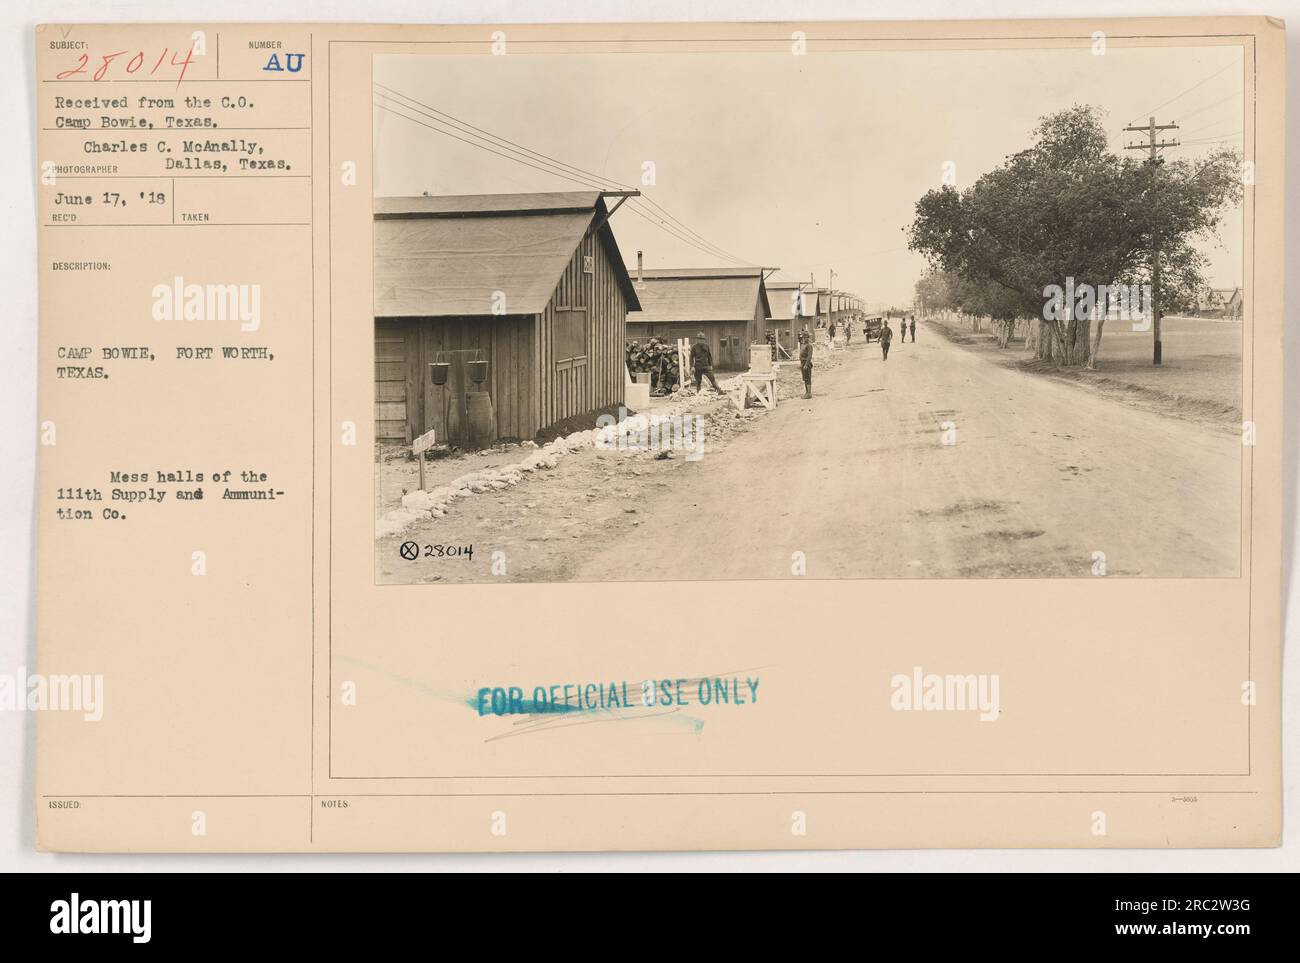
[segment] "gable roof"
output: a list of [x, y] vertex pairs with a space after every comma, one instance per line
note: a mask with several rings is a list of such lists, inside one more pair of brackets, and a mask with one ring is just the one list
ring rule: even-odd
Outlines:
[[771, 315], [761, 268], [717, 268], [713, 269], [686, 269], [646, 270], [642, 272], [643, 282], [635, 284], [640, 302], [640, 310], [635, 318], [629, 316], [629, 321], [640, 322], [701, 321], [752, 321], [760, 301], [764, 317]]
[[[770, 308], [770, 320], [787, 321], [795, 319], [796, 295], [807, 286], [807, 282], [789, 281], [767, 281], [766, 285]], [[815, 292], [807, 292], [804, 297], [804, 311], [806, 316], [811, 307], [807, 302], [811, 300], [815, 304], [816, 297]]]
[[376, 198], [374, 204], [374, 312], [377, 317], [441, 316], [492, 316], [496, 291], [504, 292], [509, 315], [536, 314], [544, 311], [561, 277], [590, 226], [599, 219], [598, 233], [631, 311], [640, 305], [607, 219], [608, 213], [601, 191], [549, 193]]

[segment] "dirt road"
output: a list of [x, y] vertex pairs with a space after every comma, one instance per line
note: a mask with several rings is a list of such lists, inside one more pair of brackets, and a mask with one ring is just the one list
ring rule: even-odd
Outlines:
[[769, 578], [790, 576], [793, 552], [805, 552], [807, 577], [940, 577], [1089, 576], [1103, 552], [1107, 575], [1234, 576], [1238, 570], [1241, 443], [1236, 433], [1163, 416], [998, 365], [924, 327], [918, 343], [894, 344], [886, 363], [875, 345], [850, 349], [849, 362], [816, 379], [814, 400], [783, 403], [762, 425], [731, 442], [715, 459], [707, 454], [642, 505], [643, 516], [676, 515], [680, 525], [645, 527], [615, 538], [573, 569], [575, 579]]
[[[706, 451], [701, 461], [587, 451], [569, 456], [554, 470], [535, 473], [517, 487], [456, 502], [446, 517], [376, 543], [380, 582], [497, 581], [490, 569], [493, 552], [508, 558], [508, 581], [787, 578], [801, 551], [808, 578], [1091, 576], [1103, 557], [1107, 576], [1224, 577], [1238, 574], [1241, 444], [1231, 426], [1201, 423], [1146, 410], [1077, 385], [1020, 370], [975, 347], [957, 344], [925, 325], [916, 344], [895, 342], [886, 363], [876, 345], [856, 345], [816, 372], [814, 399], [784, 400], [775, 411], [737, 419], [728, 402], [714, 402], [706, 429]], [[474, 546], [474, 557], [404, 559], [405, 541]]]

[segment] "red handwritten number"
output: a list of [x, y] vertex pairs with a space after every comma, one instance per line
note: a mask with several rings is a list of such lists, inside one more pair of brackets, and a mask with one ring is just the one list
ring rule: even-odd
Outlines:
[[80, 55], [78, 63], [76, 67], [60, 72], [56, 74], [56, 79], [63, 80], [76, 74], [85, 73], [85, 69], [88, 63], [89, 55], [84, 53]]
[[171, 66], [181, 66], [180, 74], [177, 79], [177, 87], [179, 87], [184, 78], [187, 68], [193, 61], [194, 48], [192, 44], [185, 54], [185, 59], [178, 65], [176, 59], [176, 54], [173, 54], [171, 61]]
[[[193, 63], [194, 53], [194, 45], [190, 46], [181, 59], [181, 52], [165, 47], [149, 72], [153, 75], [170, 55], [170, 66], [181, 68], [176, 83], [178, 87], [184, 79], [189, 66]], [[130, 52], [125, 50], [101, 56], [101, 61], [91, 78], [96, 81], [102, 81], [115, 60]], [[89, 61], [89, 55], [84, 53], [79, 56], [77, 65], [72, 68], [56, 73], [56, 79], [63, 80], [78, 74], [85, 74]], [[125, 68], [127, 74], [134, 74], [144, 65], [145, 53], [142, 49], [130, 58]]]
[[93, 80], [98, 81], [102, 80], [113, 60], [127, 52], [128, 51], [120, 51], [107, 55], [101, 57], [102, 63], [92, 76]]

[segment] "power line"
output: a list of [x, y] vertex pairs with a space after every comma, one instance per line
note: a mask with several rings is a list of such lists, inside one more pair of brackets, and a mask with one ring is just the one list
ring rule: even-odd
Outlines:
[[444, 123], [449, 123], [513, 149], [517, 152], [522, 152], [560, 167], [567, 168], [576, 173], [613, 184], [623, 189], [631, 190], [632, 188], [613, 179], [595, 174], [536, 151], [469, 123], [382, 84], [375, 83], [374, 86], [385, 92], [380, 95], [410, 103], [401, 105], [422, 114], [430, 114], [446, 119]]
[[[509, 153], [503, 153], [476, 141], [466, 139], [440, 127], [436, 127], [420, 119], [401, 112], [387, 104], [376, 101], [375, 106], [441, 134], [496, 155], [522, 164], [538, 171], [556, 176], [595, 190], [605, 190], [609, 186], [604, 183], [591, 181], [573, 174], [532, 163], [528, 159]], [[673, 237], [712, 257], [720, 257], [740, 263], [746, 263], [739, 259], [707, 248], [660, 221], [652, 219], [633, 206], [629, 209]], [[400, 108], [407, 106], [399, 103]]]
[[1146, 150], [1149, 154], [1147, 164], [1151, 174], [1151, 189], [1150, 194], [1152, 207], [1151, 226], [1151, 286], [1152, 298], [1151, 305], [1153, 340], [1153, 365], [1162, 366], [1161, 309], [1161, 278], [1160, 247], [1161, 237], [1156, 209], [1158, 194], [1156, 190], [1160, 166], [1159, 153], [1162, 148], [1179, 146], [1178, 141], [1159, 140], [1164, 131], [1177, 131], [1179, 127], [1178, 123], [1157, 124], [1152, 114], [1146, 127], [1131, 125], [1124, 128], [1125, 132], [1146, 132], [1148, 140], [1146, 144], [1138, 143], [1126, 145], [1126, 149]]
[[1241, 91], [1239, 90], [1219, 100], [1186, 114], [1180, 116], [1176, 120], [1183, 121], [1189, 118], [1195, 116], [1221, 104], [1241, 96]]
[[[607, 182], [625, 190], [634, 190], [631, 186], [606, 175], [601, 175], [567, 163], [464, 121], [448, 113], [379, 83], [375, 83], [375, 86], [415, 105], [409, 108], [421, 113], [428, 111], [461, 127], [525, 153], [588, 177]], [[682, 222], [647, 196], [642, 195], [642, 199], [659, 210], [666, 217], [674, 222], [682, 229], [708, 245], [728, 254], [725, 250], [714, 244]]]
[[1183, 142], [1183, 146], [1199, 146], [1217, 144], [1227, 144], [1242, 137], [1240, 133], [1233, 135], [1226, 135], [1216, 138], [1210, 138], [1188, 141]]
[[[381, 92], [379, 96], [397, 101], [399, 106], [423, 115], [440, 124], [453, 124], [463, 132], [485, 139], [514, 153], [521, 152], [543, 162], [566, 170], [598, 182], [611, 184], [625, 190], [633, 190], [630, 186], [607, 176], [594, 173], [532, 149], [462, 120], [448, 113], [386, 86], [376, 83]], [[699, 243], [712, 250], [711, 254], [741, 263], [750, 263], [706, 238], [677, 218], [651, 198], [643, 194], [640, 199], [660, 212], [662, 216], [673, 222], [683, 232], [694, 237]]]
[[[637, 207], [629, 207], [630, 212], [640, 217], [674, 237], [710, 256], [716, 258], [718, 254], [702, 246], [687, 236], [678, 233], [663, 222], [655, 220], [650, 214]], [[725, 258], [732, 261], [740, 266], [758, 266], [742, 259], [731, 257]]]
[[[376, 106], [397, 116], [466, 144], [486, 151], [495, 155], [524, 165], [538, 171], [556, 176], [595, 190], [606, 190], [609, 184], [589, 181], [576, 175], [538, 165], [525, 158], [495, 150], [490, 146], [458, 136], [450, 131], [432, 125], [417, 117], [410, 116], [381, 101], [374, 101]], [[631, 211], [676, 239], [714, 258], [721, 256], [739, 264], [748, 264], [742, 259], [709, 249], [663, 222], [654, 219], [635, 207], [628, 207]], [[407, 106], [398, 102], [399, 107]]]
[[1204, 124], [1199, 127], [1187, 132], [1187, 136], [1195, 136], [1211, 128], [1220, 126], [1226, 123], [1230, 123], [1230, 121], [1220, 119]]
[[1130, 126], [1137, 117], [1152, 115], [1177, 100], [1213, 79], [1237, 64], [1230, 63], [1161, 104], [1149, 110], [1138, 112], [1130, 122]]
[[605, 185], [597, 183], [590, 183], [584, 180], [527, 162], [519, 157], [497, 151], [480, 143], [457, 136], [449, 131], [435, 127], [418, 118], [400, 112], [387, 104], [377, 101], [374, 105], [388, 111], [393, 114], [450, 137], [461, 142], [487, 151], [503, 158], [524, 164], [536, 170], [562, 177], [576, 183], [599, 190], [604, 189]]
[[1239, 129], [1231, 132], [1217, 132], [1209, 134], [1204, 134], [1197, 138], [1192, 138], [1184, 143], [1189, 143], [1199, 141], [1209, 141], [1219, 139], [1225, 139], [1238, 137], [1243, 135], [1244, 131]]
[[[902, 246], [866, 252], [851, 254], [852, 257], [862, 258], [910, 250], [906, 245]], [[840, 263], [838, 261], [834, 262], [801, 263], [792, 265], [787, 269], [813, 269], [827, 267], [833, 263]]]

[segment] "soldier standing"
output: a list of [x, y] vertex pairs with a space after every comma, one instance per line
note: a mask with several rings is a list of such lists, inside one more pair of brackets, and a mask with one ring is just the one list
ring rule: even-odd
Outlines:
[[882, 352], [882, 360], [887, 361], [890, 345], [893, 336], [894, 335], [887, 319], [883, 325], [881, 333], [880, 341]]
[[694, 385], [697, 392], [701, 387], [702, 378], [707, 378], [715, 391], [722, 393], [713, 373], [713, 360], [703, 332], [698, 332], [696, 338], [696, 342], [692, 345], [690, 353], [691, 366], [694, 372]]
[[800, 340], [799, 359], [801, 372], [805, 387], [805, 399], [811, 399], [811, 391], [813, 356], [813, 346], [807, 331], [800, 333]]

